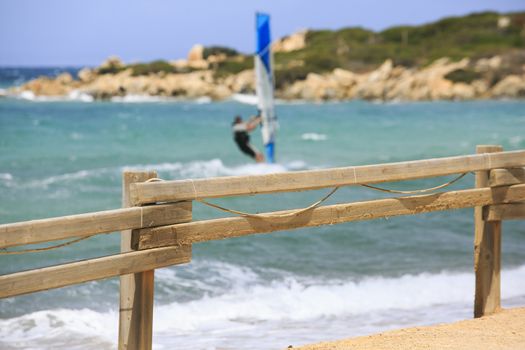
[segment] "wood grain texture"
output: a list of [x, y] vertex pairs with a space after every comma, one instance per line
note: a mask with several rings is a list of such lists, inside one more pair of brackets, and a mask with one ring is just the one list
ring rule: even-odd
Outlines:
[[516, 220], [514, 219], [525, 219], [525, 203], [515, 203], [494, 205], [488, 206], [484, 208], [484, 220], [487, 221]]
[[[154, 293], [154, 270], [143, 270], [142, 272], [120, 276], [120, 285], [119, 334], [119, 350], [138, 350], [140, 349], [150, 350], [152, 346], [152, 325]], [[127, 207], [131, 206], [130, 197], [130, 185], [133, 183], [146, 181], [157, 176], [156, 171], [144, 171], [142, 172], [124, 172], [122, 186], [122, 203], [123, 207]], [[121, 232], [121, 252], [133, 251], [133, 243], [137, 238], [138, 230], [126, 230]]]
[[[474, 317], [480, 317], [497, 312], [500, 308], [500, 276], [501, 254], [501, 221], [486, 221], [482, 218], [484, 209], [482, 205], [477, 205], [474, 211], [474, 254], [475, 288]], [[484, 188], [489, 185], [489, 171], [477, 171], [475, 178], [475, 188]], [[500, 152], [504, 149], [498, 145], [483, 145], [476, 148], [477, 153], [483, 153]], [[504, 189], [508, 187], [494, 187], [494, 191], [500, 189]]]
[[24, 294], [56, 288], [101, 279], [127, 274], [140, 272], [173, 265], [187, 263], [191, 260], [191, 246], [177, 246], [175, 247], [167, 247], [127, 253], [64, 264], [5, 275], [0, 276], [0, 298], [4, 298]]
[[497, 168], [503, 168], [525, 166], [525, 151], [517, 151], [471, 155], [383, 164], [327, 169], [247, 176], [222, 177], [207, 179], [183, 180], [131, 184], [130, 191], [131, 202], [136, 205], [149, 203], [245, 195], [250, 195], [266, 193], [298, 191], [340, 186], [409, 180]]
[[190, 201], [172, 204], [127, 208], [60, 217], [0, 225], [0, 248], [40, 243], [70, 238], [87, 236], [95, 234], [106, 233], [129, 229], [137, 229], [143, 227], [152, 227], [183, 222], [191, 221], [192, 206]]
[[[525, 184], [506, 187], [473, 189], [415, 196], [401, 197], [317, 207], [294, 217], [284, 218], [261, 219], [244, 217], [233, 217], [193, 222], [142, 230], [138, 249], [145, 249], [156, 246], [168, 246], [176, 244], [188, 244], [242, 236], [252, 234], [263, 233], [307, 227], [336, 224], [345, 222], [375, 219], [403, 215], [407, 215], [487, 205], [497, 203], [508, 203], [523, 200], [525, 196]], [[286, 214], [292, 211], [280, 211], [276, 214]]]
[[491, 170], [490, 175], [489, 182], [489, 186], [493, 187], [497, 186], [501, 186], [525, 183], [525, 168], [510, 168], [508, 169], [495, 169]]

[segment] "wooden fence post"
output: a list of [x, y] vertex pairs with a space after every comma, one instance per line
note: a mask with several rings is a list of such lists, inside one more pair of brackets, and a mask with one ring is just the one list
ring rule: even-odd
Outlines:
[[[152, 348], [152, 332], [153, 310], [154, 288], [154, 270], [121, 276], [120, 281], [120, 293], [119, 350], [147, 350]], [[151, 178], [157, 177], [157, 173], [154, 171], [130, 172], [123, 172], [123, 198], [122, 196], [123, 207], [130, 207], [129, 188], [131, 183], [139, 182], [143, 182]], [[121, 252], [128, 252], [132, 250], [133, 230], [126, 230], [121, 232]]]
[[[485, 221], [483, 217], [483, 207], [475, 207], [474, 217], [475, 223], [474, 252], [475, 288], [474, 317], [477, 318], [497, 312], [500, 308], [500, 294], [501, 240], [501, 221]], [[475, 188], [488, 187], [489, 181], [490, 171], [476, 171], [475, 182]], [[478, 145], [476, 149], [477, 153], [491, 153], [504, 151], [502, 147], [498, 145]]]

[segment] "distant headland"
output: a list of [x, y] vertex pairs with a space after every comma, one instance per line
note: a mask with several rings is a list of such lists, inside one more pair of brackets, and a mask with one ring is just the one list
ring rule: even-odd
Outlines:
[[[337, 30], [304, 30], [278, 40], [273, 44], [276, 95], [279, 99], [318, 101], [360, 99], [386, 101], [455, 100], [525, 98], [525, 12], [501, 14], [490, 11], [459, 17], [446, 18], [433, 23], [417, 26], [397, 26], [378, 32], [356, 27]], [[81, 95], [100, 100], [129, 96], [155, 96], [169, 98], [195, 99], [204, 97], [222, 101], [238, 94], [253, 94], [255, 89], [255, 79], [253, 71], [253, 57], [227, 47], [194, 45], [186, 59], [171, 61], [158, 60], [153, 62], [126, 64], [117, 57], [110, 57], [98, 67], [81, 69], [76, 78], [65, 72], [54, 78], [41, 77], [8, 90], [8, 94], [33, 94], [37, 96], [62, 96]]]

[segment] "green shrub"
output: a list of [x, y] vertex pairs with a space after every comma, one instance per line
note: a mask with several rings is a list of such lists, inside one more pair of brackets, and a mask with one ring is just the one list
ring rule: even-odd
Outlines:
[[458, 69], [448, 73], [445, 77], [445, 79], [452, 81], [456, 83], [460, 82], [469, 84], [473, 81], [481, 78], [482, 76], [481, 74], [471, 69]]
[[126, 67], [124, 66], [105, 66], [107, 67], [102, 67], [97, 69], [98, 74], [116, 74], [126, 69]]
[[281, 88], [288, 84], [298, 80], [304, 80], [311, 71], [307, 68], [303, 66], [293, 67], [292, 68], [275, 70], [274, 74], [275, 84], [274, 84], [277, 89]]
[[227, 57], [235, 56], [239, 55], [239, 52], [234, 49], [222, 46], [210, 46], [212, 47], [208, 47], [204, 48], [203, 56], [206, 60], [209, 56], [214, 55], [218, 55], [223, 54]]
[[237, 56], [233, 59], [228, 59], [224, 61], [220, 62], [215, 65], [215, 75], [218, 77], [224, 77], [229, 75], [236, 74], [244, 70], [249, 69], [253, 69], [254, 63], [253, 57], [249, 56]]
[[[334, 31], [329, 30], [309, 31], [306, 37], [306, 47], [302, 50], [276, 54], [276, 67], [285, 66], [287, 62], [295, 60], [304, 60], [305, 67], [313, 72], [322, 73], [337, 67], [358, 71], [373, 69], [390, 57], [395, 63], [410, 67], [427, 65], [439, 58], [446, 57], [457, 60], [467, 57], [474, 59], [496, 55], [517, 48], [522, 50], [525, 46], [525, 41], [522, 34], [525, 12], [507, 14], [511, 19], [510, 27], [503, 29], [497, 27], [498, 18], [503, 15], [493, 12], [483, 12], [460, 17], [451, 17], [420, 26], [399, 26], [376, 32], [360, 28], [346, 28]], [[296, 76], [295, 72], [289, 76]]]
[[132, 69], [132, 75], [135, 76], [148, 75], [153, 73], [154, 74], [162, 72], [169, 73], [176, 73], [176, 70], [174, 66], [167, 62], [162, 60], [158, 60], [148, 63], [140, 63], [127, 66]]

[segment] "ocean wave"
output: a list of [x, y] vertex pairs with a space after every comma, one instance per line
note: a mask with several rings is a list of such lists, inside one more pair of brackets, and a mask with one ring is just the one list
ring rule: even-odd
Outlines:
[[234, 94], [231, 96], [231, 100], [241, 103], [246, 104], [253, 105], [257, 105], [258, 103], [258, 99], [256, 95], [248, 94]]
[[[219, 283], [232, 282], [219, 296], [206, 293], [195, 300], [156, 305], [154, 315], [154, 337], [157, 347], [170, 346], [177, 343], [183, 349], [198, 348], [214, 348], [220, 344], [236, 343], [240, 349], [250, 342], [243, 338], [256, 334], [291, 340], [292, 336], [311, 341], [329, 335], [355, 335], [353, 325], [363, 332], [377, 331], [408, 324], [417, 325], [450, 321], [470, 316], [473, 299], [474, 273], [446, 272], [432, 274], [426, 273], [396, 277], [370, 277], [355, 281], [329, 280], [288, 276], [282, 279], [266, 279], [251, 269], [218, 262], [216, 271], [223, 271], [224, 275], [218, 274]], [[38, 342], [39, 348], [76, 348], [65, 341], [73, 339], [86, 341], [88, 345], [105, 344], [105, 349], [114, 347], [118, 331], [118, 314], [116, 306], [111, 312], [99, 312], [88, 309], [74, 310], [61, 309], [40, 311], [9, 319], [0, 320], [0, 343], [9, 348], [28, 348]], [[502, 271], [502, 301], [525, 296], [525, 266]], [[156, 281], [160, 287], [188, 283], [171, 269], [158, 270]], [[345, 325], [336, 329], [329, 328], [320, 335], [317, 327], [336, 325], [342, 321]], [[202, 279], [200, 283], [208, 284], [208, 279]], [[457, 313], [451, 312], [454, 308], [460, 309]], [[317, 338], [307, 336], [313, 332]], [[211, 284], [218, 283], [212, 279]]]
[[517, 136], [513, 136], [509, 138], [509, 143], [514, 147], [519, 147], [523, 143], [524, 139], [522, 136], [518, 135]]
[[[171, 102], [179, 102], [201, 104], [207, 104], [213, 102], [210, 97], [205, 96], [194, 99], [184, 99], [172, 97], [141, 95], [126, 95], [124, 96], [115, 96], [110, 99], [111, 102], [120, 103], [148, 103]], [[34, 102], [63, 102], [67, 101], [86, 102], [94, 102], [95, 100], [93, 96], [87, 93], [77, 90], [71, 91], [68, 95], [60, 96], [40, 96], [36, 95], [31, 91], [27, 90], [14, 95], [10, 95], [11, 97]]]
[[[252, 270], [244, 270], [232, 271], [235, 279], [227, 292], [214, 296], [208, 296], [189, 302], [164, 305], [159, 308], [159, 332], [168, 327], [174, 327], [180, 330], [196, 330], [208, 328], [212, 324], [235, 322], [239, 320], [264, 321], [307, 321], [321, 318], [344, 317], [396, 310], [413, 310], [453, 304], [471, 304], [473, 300], [474, 277], [473, 273], [463, 273], [443, 272], [435, 274], [425, 273], [414, 275], [405, 275], [397, 278], [379, 277], [371, 277], [356, 281], [304, 279], [292, 276], [285, 277], [281, 280], [263, 281]], [[502, 271], [502, 299], [508, 299], [525, 296], [525, 265], [515, 269]], [[163, 322], [162, 318], [168, 318], [173, 314], [178, 315], [177, 321]]]
[[83, 181], [106, 176], [112, 176], [116, 178], [120, 175], [120, 168], [100, 168], [96, 169], [82, 170], [76, 172], [68, 173], [46, 177], [41, 179], [24, 180], [18, 179], [7, 173], [5, 177], [0, 175], [0, 179], [6, 187], [20, 189], [47, 188], [53, 185], [63, 183], [67, 183]]
[[255, 175], [264, 174], [277, 173], [296, 170], [307, 169], [308, 165], [304, 162], [299, 160], [293, 161], [283, 164], [252, 163], [235, 166], [228, 166], [224, 164], [222, 160], [217, 158], [205, 161], [196, 161], [185, 163], [178, 162], [172, 163], [146, 164], [142, 164], [125, 167], [123, 170], [141, 169], [154, 169], [172, 178], [203, 178], [223, 176]]
[[129, 94], [124, 96], [115, 96], [110, 99], [111, 102], [124, 103], [147, 103], [170, 102], [195, 103], [196, 104], [207, 104], [212, 102], [211, 98], [207, 96], [204, 96], [193, 99], [188, 99], [177, 97], [158, 96], [144, 95]]
[[38, 311], [21, 317], [4, 320], [0, 320], [0, 347], [10, 349], [53, 349], [57, 348], [68, 349], [105, 348], [112, 348], [118, 333], [118, 313], [114, 311], [105, 313], [98, 312], [88, 309], [73, 310], [67, 309]]
[[301, 135], [301, 139], [303, 140], [312, 141], [323, 141], [327, 140], [327, 135], [323, 134], [315, 133], [304, 133]]
[[88, 94], [77, 90], [74, 90], [70, 92], [67, 98], [68, 100], [73, 101], [88, 102], [92, 102], [94, 101], [94, 97]]
[[39, 96], [35, 95], [32, 91], [26, 90], [16, 95], [13, 95], [13, 97], [24, 100], [36, 102], [62, 102], [66, 101], [87, 102], [93, 102], [94, 100], [93, 96], [83, 92], [76, 90], [71, 91], [68, 95], [64, 96]]
[[12, 174], [8, 173], [0, 173], [0, 180], [5, 181], [12, 181], [13, 179], [13, 178]]
[[115, 96], [110, 99], [112, 102], [129, 103], [135, 103], [156, 102], [160, 102], [173, 101], [174, 99], [173, 98], [158, 96], [144, 95], [140, 95], [128, 94], [130, 95], [120, 96]]
[[91, 178], [103, 176], [112, 170], [104, 167], [100, 169], [82, 170], [76, 172], [53, 176], [48, 177], [40, 180], [35, 180], [31, 181], [20, 187], [33, 188], [45, 188], [58, 183], [71, 182]]
[[[47, 188], [53, 185], [66, 182], [68, 183], [89, 180], [106, 177], [114, 180], [119, 179], [123, 171], [136, 170], [154, 170], [158, 171], [160, 176], [169, 179], [204, 178], [223, 176], [252, 175], [276, 173], [298, 170], [307, 169], [310, 167], [304, 162], [299, 160], [289, 162], [285, 164], [280, 164], [252, 163], [235, 166], [226, 166], [221, 159], [210, 159], [212, 160], [194, 161], [186, 163], [180, 162], [169, 163], [143, 164], [128, 165], [120, 167], [115, 167], [88, 169], [81, 170], [74, 172], [51, 176], [40, 179], [35, 179], [27, 181], [23, 181], [15, 178], [9, 173], [0, 173], [0, 182], [8, 187], [17, 188]], [[81, 134], [74, 133], [69, 136], [73, 139], [83, 138]]]

